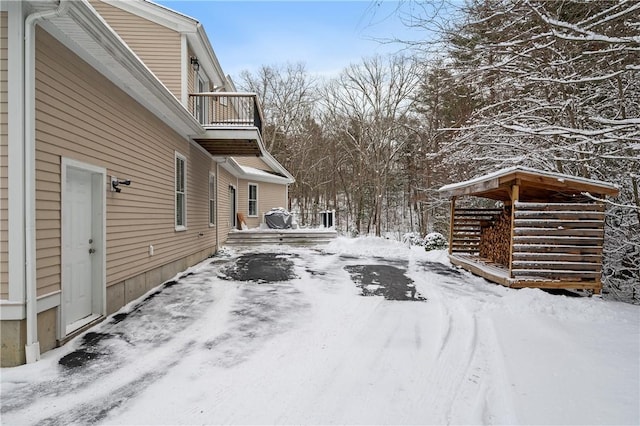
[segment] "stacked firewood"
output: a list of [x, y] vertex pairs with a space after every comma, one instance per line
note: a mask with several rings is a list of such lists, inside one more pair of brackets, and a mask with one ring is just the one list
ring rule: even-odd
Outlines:
[[481, 237], [479, 247], [479, 255], [496, 263], [508, 266], [510, 257], [511, 221], [511, 213], [506, 210], [487, 226], [482, 228]]

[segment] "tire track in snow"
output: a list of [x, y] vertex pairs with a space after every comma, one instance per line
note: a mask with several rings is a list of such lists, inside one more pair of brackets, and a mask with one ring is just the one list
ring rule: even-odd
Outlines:
[[485, 315], [485, 311], [496, 304], [505, 289], [488, 287], [473, 277], [464, 285], [450, 279], [437, 268], [432, 272], [426, 264], [423, 268], [427, 274], [414, 278], [421, 286], [421, 290], [440, 310], [439, 334], [435, 360], [426, 379], [428, 385], [425, 387], [424, 398], [429, 401], [428, 416], [433, 422], [445, 424], [459, 424], [480, 423], [484, 424], [505, 423], [512, 423], [516, 420], [513, 414], [513, 402], [504, 395], [504, 390], [508, 389], [504, 364], [495, 359], [502, 359], [490, 318]]

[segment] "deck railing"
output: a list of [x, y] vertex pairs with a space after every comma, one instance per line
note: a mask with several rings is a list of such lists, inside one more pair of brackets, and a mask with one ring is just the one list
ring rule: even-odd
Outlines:
[[261, 107], [256, 94], [252, 93], [224, 92], [205, 92], [189, 94], [189, 110], [200, 123], [205, 127], [215, 128], [216, 127], [241, 127], [252, 126], [257, 128], [262, 135], [263, 127], [263, 119]]

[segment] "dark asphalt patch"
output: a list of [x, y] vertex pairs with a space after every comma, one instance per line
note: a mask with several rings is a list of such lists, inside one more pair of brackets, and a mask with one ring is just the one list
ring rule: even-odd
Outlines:
[[405, 275], [405, 270], [389, 265], [347, 265], [344, 269], [351, 274], [351, 278], [362, 291], [362, 296], [383, 296], [387, 300], [414, 301], [423, 301], [427, 300], [416, 291], [415, 285], [412, 280]]
[[262, 253], [250, 254], [248, 253], [241, 256], [237, 259], [235, 265], [232, 265], [222, 271], [220, 278], [228, 280], [254, 282], [260, 283], [288, 281], [297, 277], [294, 272], [294, 262], [289, 258], [294, 257], [294, 255], [278, 253]]
[[78, 349], [62, 357], [59, 361], [60, 365], [69, 369], [73, 369], [83, 367], [89, 362], [101, 357], [109, 354], [109, 352], [101, 343], [103, 340], [112, 338], [115, 336], [109, 333], [89, 332], [82, 337], [82, 343]]
[[463, 274], [457, 269], [450, 267], [438, 262], [422, 261], [417, 263], [427, 271], [435, 273], [441, 275], [449, 277], [457, 277]]

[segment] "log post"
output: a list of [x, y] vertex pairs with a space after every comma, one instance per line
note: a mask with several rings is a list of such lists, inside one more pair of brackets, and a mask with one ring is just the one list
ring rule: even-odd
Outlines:
[[520, 187], [520, 179], [516, 179], [515, 183], [511, 186], [511, 236], [509, 244], [509, 277], [514, 279], [513, 270], [513, 256], [514, 250], [515, 226], [515, 219], [516, 205], [519, 199]]
[[454, 195], [452, 198], [451, 196], [450, 218], [450, 223], [449, 244], [448, 252], [450, 255], [452, 254], [453, 246], [454, 224], [455, 208], [456, 197]]

